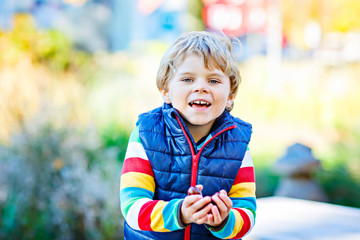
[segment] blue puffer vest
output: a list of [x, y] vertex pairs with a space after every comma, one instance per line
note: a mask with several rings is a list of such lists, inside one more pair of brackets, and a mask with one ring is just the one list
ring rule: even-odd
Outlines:
[[[213, 138], [204, 144], [201, 150], [197, 151], [195, 143], [178, 112], [170, 105], [164, 103], [164, 106], [140, 115], [137, 124], [139, 127], [139, 136], [151, 164], [154, 173], [156, 185], [154, 200], [160, 199], [167, 201], [176, 198], [182, 198], [186, 197], [188, 188], [197, 184], [201, 184], [205, 187], [202, 192], [203, 196], [210, 196], [224, 188], [228, 193], [232, 186], [240, 166], [249, 142], [252, 130], [250, 124], [232, 116], [226, 111], [216, 120], [212, 128], [211, 134]], [[177, 240], [184, 239], [185, 230], [181, 230], [163, 233], [147, 231], [137, 231], [128, 226], [125, 221], [124, 232], [127, 240], [140, 239], [158, 239]], [[206, 229], [204, 225], [190, 224], [191, 240], [200, 240], [219, 239], [212, 235], [210, 231]]]

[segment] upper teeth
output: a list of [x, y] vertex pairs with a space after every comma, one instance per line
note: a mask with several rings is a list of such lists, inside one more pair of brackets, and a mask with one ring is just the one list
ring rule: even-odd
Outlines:
[[211, 104], [209, 103], [204, 101], [196, 100], [191, 103], [193, 104], [198, 104], [205, 105], [209, 106]]

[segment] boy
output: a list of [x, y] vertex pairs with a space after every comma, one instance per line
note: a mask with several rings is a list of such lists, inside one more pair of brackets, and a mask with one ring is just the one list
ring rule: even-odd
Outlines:
[[[140, 115], [136, 127], [130, 137], [121, 176], [120, 193], [121, 209], [125, 219], [124, 230], [125, 239], [164, 239], [171, 240], [190, 239], [194, 240], [209, 239], [239, 239], [249, 232], [254, 225], [256, 205], [254, 171], [252, 161], [247, 147], [251, 136], [251, 125], [229, 114], [241, 79], [237, 64], [231, 52], [232, 46], [231, 42], [227, 37], [205, 32], [190, 32], [182, 35], [168, 48], [161, 61], [157, 77], [157, 85], [165, 102], [162, 107]], [[188, 187], [197, 185], [203, 194], [187, 195]]]

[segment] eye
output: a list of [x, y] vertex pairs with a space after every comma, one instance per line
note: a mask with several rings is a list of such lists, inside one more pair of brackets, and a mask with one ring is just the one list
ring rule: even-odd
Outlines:
[[189, 83], [193, 81], [191, 78], [184, 78], [181, 80], [187, 83]]
[[221, 82], [220, 81], [216, 79], [209, 79], [209, 81], [208, 82], [212, 84], [216, 84]]

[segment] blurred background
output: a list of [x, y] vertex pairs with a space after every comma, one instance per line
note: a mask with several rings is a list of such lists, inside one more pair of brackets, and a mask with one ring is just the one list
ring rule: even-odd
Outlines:
[[183, 32], [195, 30], [221, 31], [240, 40], [242, 45], [235, 45], [235, 50], [243, 80], [236, 99], [233, 114], [253, 124], [253, 134], [250, 148], [256, 169], [257, 193], [258, 198], [274, 195], [285, 170], [273, 167], [290, 146], [298, 142], [312, 149], [312, 157], [320, 161], [316, 170], [301, 178], [311, 177], [327, 197], [322, 200], [332, 203], [360, 208], [360, 28], [360, 1], [354, 0], [101, 0], [0, 0], [0, 239], [108, 239], [121, 238], [123, 219], [120, 212], [118, 196], [121, 167], [129, 134], [134, 127], [138, 114], [162, 105], [162, 101], [155, 84], [155, 77], [160, 59], [168, 45]]

